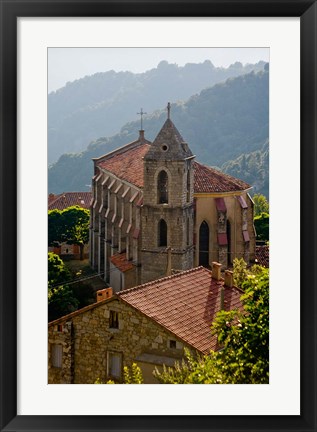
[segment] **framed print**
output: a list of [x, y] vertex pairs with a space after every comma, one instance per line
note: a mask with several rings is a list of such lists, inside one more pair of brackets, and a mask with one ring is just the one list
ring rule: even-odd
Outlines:
[[[316, 1], [287, 0], [278, 2], [259, 1], [153, 2], [90, 1], [39, 2], [1, 0], [1, 232], [1, 384], [1, 431], [66, 430], [100, 431], [125, 430], [189, 430], [316, 431], [316, 294], [316, 230], [315, 226], [316, 182]], [[47, 384], [47, 339], [46, 276], [47, 226], [47, 50], [53, 47], [126, 47], [133, 48], [166, 47], [264, 47], [270, 50], [270, 204], [272, 215], [270, 226], [270, 383], [264, 385], [188, 386], [110, 386]], [[123, 358], [115, 350], [107, 353], [108, 368], [116, 378]], [[59, 365], [60, 353], [55, 346], [53, 364]], [[119, 327], [118, 316], [112, 315], [112, 327]], [[163, 226], [160, 241], [166, 244]], [[177, 341], [170, 346], [176, 349]]]

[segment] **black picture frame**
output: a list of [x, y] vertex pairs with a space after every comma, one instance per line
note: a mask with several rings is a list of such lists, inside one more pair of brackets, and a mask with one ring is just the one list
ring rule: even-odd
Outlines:
[[[0, 112], [1, 116], [0, 177], [1, 186], [0, 195], [1, 222], [0, 231], [0, 276], [1, 280], [0, 317], [1, 322], [0, 421], [1, 431], [148, 431], [174, 431], [179, 430], [212, 431], [316, 431], [317, 406], [316, 365], [316, 305], [316, 223], [316, 137], [317, 114], [316, 110], [317, 40], [316, 28], [317, 6], [314, 0], [199, 0], [113, 1], [65, 0], [61, 2], [46, 0], [39, 1], [25, 0], [0, 0], [1, 12], [1, 86], [0, 90], [1, 100]], [[17, 17], [79, 17], [105, 16], [154, 17], [196, 17], [200, 16], [231, 17], [300, 17], [301, 77], [301, 187], [301, 230], [301, 333], [301, 395], [301, 413], [297, 416], [109, 416], [17, 416], [17, 311], [16, 307], [17, 283], [17, 90]], [[292, 265], [290, 256], [290, 268], [284, 271], [290, 271]], [[281, 288], [287, 291], [287, 286]]]

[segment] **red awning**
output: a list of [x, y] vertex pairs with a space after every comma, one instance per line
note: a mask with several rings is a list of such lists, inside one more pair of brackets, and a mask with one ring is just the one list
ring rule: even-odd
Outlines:
[[136, 228], [133, 233], [133, 237], [134, 239], [138, 239], [139, 237], [140, 229]]
[[218, 240], [218, 245], [223, 246], [227, 245], [228, 244], [227, 233], [219, 233], [217, 234]]
[[244, 209], [248, 208], [248, 206], [243, 196], [238, 196], [238, 200], [242, 208]]
[[225, 203], [224, 198], [217, 198], [215, 199], [217, 210], [222, 212], [226, 212], [226, 207]]
[[249, 242], [250, 240], [249, 234], [248, 231], [243, 231], [243, 237], [245, 242]]

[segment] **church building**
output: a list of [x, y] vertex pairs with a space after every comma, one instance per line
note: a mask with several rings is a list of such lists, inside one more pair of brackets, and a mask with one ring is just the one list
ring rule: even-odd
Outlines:
[[225, 268], [230, 267], [235, 257], [242, 258], [249, 264], [255, 261], [255, 232], [253, 222], [253, 203], [248, 193], [252, 186], [244, 182], [198, 162], [187, 144], [170, 118], [170, 104], [168, 104], [166, 120], [153, 143], [146, 139], [142, 127], [138, 139], [101, 157], [93, 159], [94, 165], [94, 176], [92, 182], [92, 189], [90, 239], [90, 264], [116, 292], [155, 280], [174, 272], [187, 270], [200, 265], [210, 268], [212, 262], [217, 261]]

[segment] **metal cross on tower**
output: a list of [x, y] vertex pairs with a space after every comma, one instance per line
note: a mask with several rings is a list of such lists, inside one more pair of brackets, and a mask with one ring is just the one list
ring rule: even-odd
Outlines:
[[168, 102], [167, 107], [168, 120], [169, 118], [170, 120], [170, 112], [171, 106], [170, 102]]
[[143, 130], [143, 115], [148, 113], [144, 112], [143, 113], [143, 108], [141, 108], [139, 113], [136, 113], [141, 116], [141, 130]]

